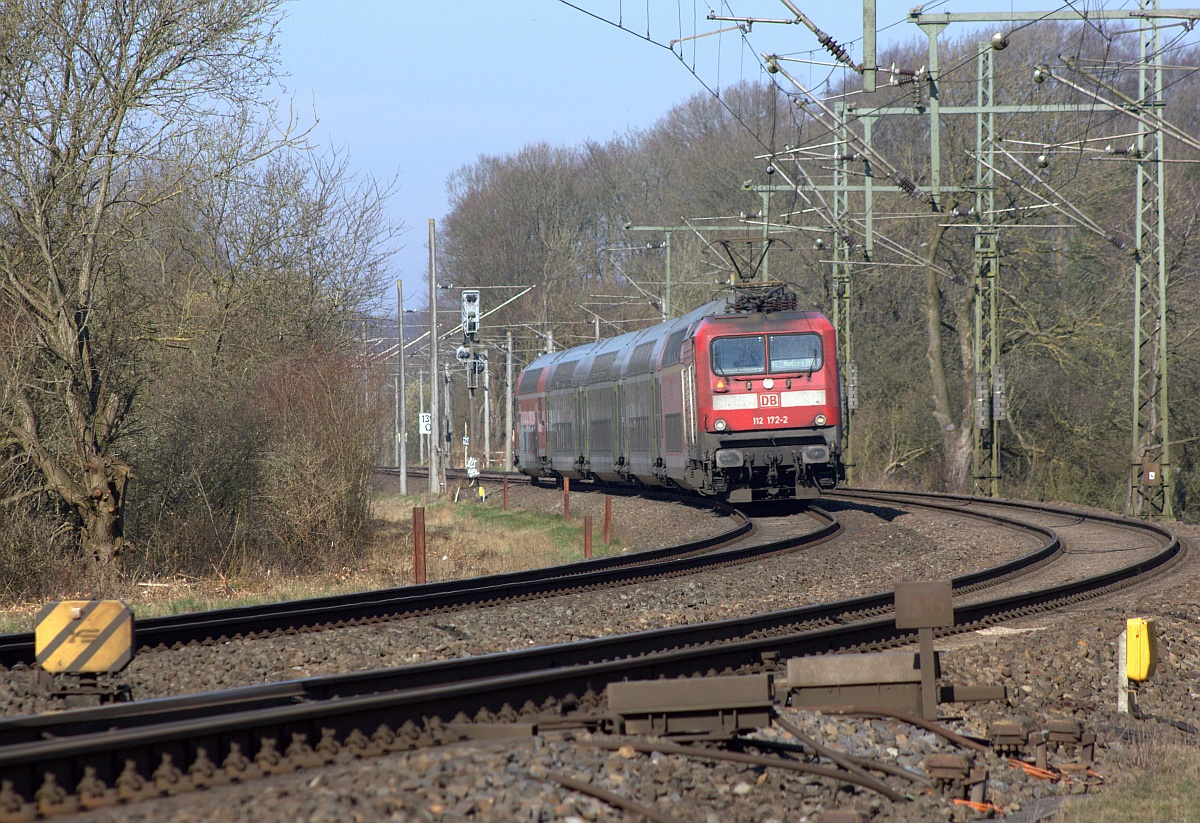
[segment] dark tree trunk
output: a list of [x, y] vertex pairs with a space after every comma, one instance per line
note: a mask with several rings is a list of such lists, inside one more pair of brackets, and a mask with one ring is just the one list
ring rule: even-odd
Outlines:
[[121, 463], [112, 464], [95, 457], [89, 461], [87, 476], [90, 497], [77, 507], [83, 523], [82, 542], [83, 549], [101, 564], [110, 564], [119, 556], [125, 545], [123, 533], [124, 517], [124, 490], [130, 474], [129, 468]]

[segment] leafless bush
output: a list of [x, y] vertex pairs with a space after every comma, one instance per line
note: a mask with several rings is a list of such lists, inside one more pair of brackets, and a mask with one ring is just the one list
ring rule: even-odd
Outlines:
[[374, 400], [378, 395], [369, 372], [337, 354], [312, 353], [282, 362], [263, 377], [261, 396], [265, 441], [257, 459], [259, 481], [256, 499], [255, 542], [261, 546], [278, 545], [270, 560], [303, 568], [332, 553], [337, 556], [349, 550], [368, 522], [370, 472], [375, 460], [375, 442], [383, 411]]
[[68, 590], [81, 588], [87, 581], [79, 579], [80, 559], [77, 543], [70, 539], [69, 533], [56, 523], [55, 513], [42, 510], [35, 506], [0, 508], [0, 597], [9, 602], [44, 598]]

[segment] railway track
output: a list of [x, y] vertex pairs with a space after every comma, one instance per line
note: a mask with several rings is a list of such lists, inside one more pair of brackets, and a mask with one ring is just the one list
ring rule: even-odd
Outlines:
[[[783, 551], [797, 550], [833, 537], [839, 529], [829, 516], [814, 511], [815, 529], [802, 538], [728, 550], [754, 533], [754, 523], [742, 513], [719, 502], [662, 493], [652, 497], [724, 513], [732, 526], [722, 534], [663, 548], [515, 572], [324, 597], [206, 611], [138, 620], [135, 642], [139, 651], [177, 647], [191, 643], [212, 644], [240, 638], [255, 638], [334, 627], [370, 624], [407, 616], [516, 601], [634, 583], [748, 562]], [[0, 635], [0, 665], [10, 667], [34, 662], [33, 632]], [[488, 479], [503, 480], [502, 474], [493, 474]]]
[[[857, 502], [870, 501], [911, 505], [915, 503], [949, 513], [965, 513], [1011, 515], [1018, 513], [1024, 523], [1052, 530], [1059, 539], [1061, 552], [1054, 563], [1043, 563], [1040, 567], [1027, 569], [1019, 582], [1020, 587], [1048, 588], [1084, 577], [1094, 577], [1153, 560], [1166, 534], [1144, 523], [1098, 512], [1087, 513], [1020, 501], [1000, 501], [962, 496], [913, 493], [898, 494], [857, 490], [845, 498]], [[1014, 579], [990, 581], [990, 585], [955, 589], [955, 595], [971, 595], [964, 602], [1002, 591], [1018, 593]], [[842, 493], [833, 493], [829, 499], [839, 499]]]
[[[642, 492], [649, 497], [722, 512], [733, 524], [724, 534], [659, 549], [516, 572], [348, 594], [174, 615], [139, 620], [135, 637], [136, 651], [172, 649], [192, 644], [212, 645], [238, 639], [257, 639], [293, 633], [374, 624], [407, 616], [452, 611], [653, 581], [708, 570], [725, 568], [815, 546], [837, 535], [839, 528], [828, 514], [815, 507], [808, 512], [818, 525], [812, 532], [730, 549], [754, 534], [754, 522], [743, 513], [719, 502], [661, 492]], [[0, 666], [31, 665], [35, 656], [33, 632], [0, 635]], [[501, 483], [504, 473], [483, 473], [481, 478]], [[510, 482], [529, 482], [524, 476], [507, 475]], [[1012, 526], [1002, 516], [992, 521]], [[410, 474], [421, 476], [422, 470], [411, 470]], [[460, 469], [449, 474], [466, 476]]]
[[[910, 633], [897, 631], [890, 617], [891, 592], [738, 619], [477, 657], [93, 709], [0, 721], [0, 770], [13, 784], [0, 793], [0, 809], [30, 803], [52, 774], [54, 787], [105, 784], [95, 803], [115, 801], [119, 785], [127, 786], [126, 799], [203, 785], [209, 765], [236, 779], [357, 755], [394, 751], [497, 730], [528, 734], [534, 726], [594, 726], [604, 721], [604, 687], [619, 680], [774, 670], [776, 659], [840, 650], [884, 648], [911, 642]], [[965, 631], [1035, 611], [1053, 608], [1136, 583], [1171, 563], [1179, 554], [1179, 543], [1163, 528], [1097, 516], [1097, 520], [1137, 532], [1138, 539], [1152, 538], [1157, 546], [1152, 555], [1092, 577], [1042, 589], [956, 605], [954, 631]], [[1027, 526], [1047, 537], [1042, 547], [1020, 559], [954, 580], [958, 596], [1044, 566], [1064, 552], [1055, 534], [1044, 526]], [[906, 503], [960, 510], [974, 505], [957, 498], [903, 496]], [[1078, 519], [1078, 512], [987, 502], [991, 508]], [[898, 502], [902, 496], [865, 493], [839, 493], [840, 499]], [[83, 797], [78, 791], [44, 807], [46, 813], [65, 810]], [[1005, 519], [996, 513], [971, 512], [976, 518]]]

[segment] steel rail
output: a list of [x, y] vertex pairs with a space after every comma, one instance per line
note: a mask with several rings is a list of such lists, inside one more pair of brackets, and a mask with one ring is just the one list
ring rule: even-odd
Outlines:
[[[714, 536], [633, 554], [604, 557], [535, 569], [354, 593], [141, 619], [136, 622], [135, 649], [150, 649], [316, 629], [332, 625], [371, 622], [419, 613], [459, 609], [474, 606], [566, 593], [587, 588], [620, 585], [661, 575], [685, 574], [713, 564], [695, 559], [748, 537], [754, 530], [753, 520], [724, 503], [664, 493], [649, 493], [645, 496], [718, 511], [734, 521], [734, 527]], [[32, 664], [34, 657], [34, 632], [0, 635], [0, 665]], [[737, 558], [721, 553], [722, 564]], [[742, 559], [753, 559], [754, 553], [749, 551]], [[632, 494], [626, 490], [616, 490], [618, 494]]]
[[627, 745], [636, 751], [649, 754], [655, 752], [697, 759], [707, 759], [789, 770], [828, 778], [858, 785], [884, 795], [894, 801], [904, 799], [902, 795], [880, 780], [864, 773], [855, 765], [854, 770], [829, 768], [791, 759], [748, 754], [724, 750], [716, 750], [658, 740], [646, 742], [624, 738], [578, 741], [583, 745], [613, 751]]
[[[848, 761], [869, 771], [876, 771], [901, 778], [909, 782], [932, 788], [932, 782], [922, 774], [876, 759], [864, 756], [844, 755]], [[775, 740], [767, 740], [742, 735], [738, 735], [731, 738], [730, 742], [742, 748], [754, 748], [796, 754], [807, 754], [819, 757], [813, 750], [800, 742], [791, 743]], [[787, 726], [780, 722], [782, 716], [777, 713], [772, 721], [787, 732]]]
[[1146, 521], [1136, 520], [1109, 513], [1076, 510], [1033, 502], [1000, 498], [987, 498], [945, 493], [925, 492], [895, 492], [882, 490], [851, 488], [847, 487], [825, 494], [830, 499], [848, 498], [855, 500], [880, 500], [911, 505], [920, 500], [921, 505], [950, 512], [956, 511], [967, 512], [966, 506], [989, 507], [1063, 516], [1074, 520], [1087, 519], [1133, 530], [1142, 530], [1154, 532], [1160, 536], [1175, 539], [1170, 530]]
[[[175, 763], [204, 772], [197, 764], [213, 765], [200, 749], [224, 758], [235, 777], [257, 771], [288, 770], [317, 756], [305, 740], [321, 740], [327, 759], [340, 751], [360, 754], [407, 749], [421, 742], [447, 742], [460, 736], [436, 718], [490, 720], [519, 718], [512, 706], [524, 706], [520, 715], [533, 720], [548, 713], [559, 718], [578, 706], [594, 710], [607, 683], [628, 679], [673, 677], [771, 667], [763, 659], [910, 643], [914, 632], [897, 630], [891, 620], [875, 619], [796, 632], [672, 649], [628, 658], [572, 664], [564, 651], [584, 643], [529, 651], [559, 659], [548, 668], [507, 675], [496, 665], [504, 654], [474, 658], [476, 678], [380, 693], [256, 709], [134, 728], [111, 725], [102, 731], [0, 747], [0, 771], [10, 783], [0, 794], [0, 806], [31, 802], [39, 785], [47, 799], [78, 785], [117, 785], [124, 765], [126, 790], [148, 776], [176, 790], [191, 787], [187, 777], [180, 784]], [[1134, 583], [1166, 567], [1180, 555], [1181, 546], [1170, 532], [1153, 524], [1129, 523], [1130, 527], [1156, 534], [1165, 545], [1155, 556], [1105, 574], [1035, 592], [1028, 592], [955, 608], [955, 632], [1040, 609], [1054, 608]], [[440, 668], [455, 670], [463, 661], [424, 666], [427, 675]], [[638, 654], [638, 636], [627, 636], [626, 654]], [[398, 683], [416, 667], [391, 670]], [[255, 765], [246, 766], [241, 752], [257, 752]], [[471, 678], [470, 671], [457, 668], [457, 676]], [[291, 739], [285, 754], [276, 744]], [[57, 800], [41, 811], [54, 814]], [[510, 663], [523, 653], [507, 653]], [[168, 791], [151, 785], [149, 793]], [[383, 685], [377, 672], [375, 686]]]
[[[455, 683], [476, 678], [481, 670], [493, 675], [512, 675], [747, 639], [765, 639], [836, 624], [880, 617], [891, 612], [894, 604], [893, 592], [886, 591], [864, 596], [717, 621], [649, 630], [630, 634], [355, 673], [320, 676], [273, 684], [229, 690], [231, 711], [250, 704], [256, 707], [361, 696], [390, 690]], [[0, 719], [0, 746], [39, 739], [44, 736], [65, 737], [106, 729], [124, 728], [221, 713], [221, 704], [210, 695], [203, 695], [203, 704], [193, 696], [169, 697], [58, 713]], [[965, 593], [987, 583], [987, 575], [998, 583], [1043, 565], [1060, 554], [1061, 545], [1054, 531], [990, 514], [954, 512], [959, 515], [1026, 531], [1046, 540], [1038, 549], [985, 571], [964, 574], [951, 580], [956, 592]], [[782, 551], [808, 539], [804, 536], [786, 538], [758, 548]]]

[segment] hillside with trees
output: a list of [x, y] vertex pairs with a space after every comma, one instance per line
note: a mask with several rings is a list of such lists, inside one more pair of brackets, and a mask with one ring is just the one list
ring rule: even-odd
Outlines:
[[[487, 325], [514, 329], [525, 362], [544, 348], [548, 333], [559, 348], [593, 339], [598, 321], [604, 337], [659, 321], [665, 292], [664, 233], [625, 230], [627, 226], [671, 226], [672, 316], [712, 299], [733, 268], [717, 239], [761, 239], [763, 201], [753, 187], [788, 179], [828, 182], [833, 150], [828, 119], [780, 76], [763, 73], [759, 80], [725, 88], [719, 98], [702, 92], [668, 112], [652, 127], [577, 146], [530, 144], [513, 155], [481, 158], [459, 170], [448, 183], [454, 209], [441, 226], [442, 272], [456, 286], [537, 285], [534, 296], [498, 313]], [[1124, 508], [1131, 449], [1134, 165], [1127, 150], [1140, 124], [1101, 106], [1086, 114], [1038, 111], [1043, 104], [1091, 100], [1062, 83], [1033, 81], [1032, 66], [1063, 64], [1065, 54], [1129, 95], [1136, 93], [1136, 41], [1114, 29], [1048, 23], [1023, 29], [996, 57], [996, 101], [1019, 109], [996, 117], [1002, 361], [1008, 380], [1008, 416], [1001, 433], [1002, 495]], [[852, 323], [862, 405], [856, 417], [857, 482], [959, 492], [970, 491], [973, 372], [971, 359], [974, 195], [948, 193], [938, 213], [922, 200], [894, 192], [875, 195], [875, 255], [864, 256], [861, 194], [851, 198], [849, 223], [855, 226]], [[1200, 168], [1194, 148], [1170, 139], [1166, 168], [1172, 431], [1176, 512], [1188, 519], [1200, 518], [1198, 456], [1197, 300], [1200, 272], [1195, 255]], [[771, 227], [770, 276], [793, 284], [804, 303], [830, 311], [832, 233], [827, 196], [795, 190], [773, 193], [768, 212]], [[929, 185], [929, 118], [890, 116], [874, 121], [873, 149], [920, 187]], [[942, 184], [969, 188], [975, 184], [975, 117], [947, 115], [942, 122]], [[978, 34], [942, 43], [941, 105], [975, 103]], [[1168, 71], [1166, 119], [1192, 134], [1200, 133], [1200, 99], [1194, 69]], [[876, 106], [913, 104], [922, 93], [902, 75], [900, 85], [846, 97], [860, 115]], [[880, 66], [923, 67], [924, 44], [913, 43], [880, 56]], [[1198, 64], [1196, 51], [1175, 47], [1166, 61], [1183, 69]], [[822, 91], [833, 98], [860, 85], [852, 79]], [[850, 174], [860, 181], [865, 165], [855, 157]], [[863, 121], [851, 113], [846, 121], [861, 136]]]
[[[156, 575], [230, 575], [336, 564], [369, 537], [371, 468], [393, 442], [389, 355], [390, 251], [400, 230], [385, 209], [392, 190], [353, 173], [348, 158], [316, 148], [293, 117], [270, 104], [280, 70], [272, 36], [282, 20], [280, 0], [85, 3], [68, 0], [22, 0], [0, 13], [0, 429], [0, 591], [14, 599]], [[445, 312], [457, 316], [457, 289], [483, 286], [490, 310], [531, 285], [532, 291], [484, 318], [483, 333], [491, 354], [493, 453], [504, 444], [500, 342], [512, 331], [518, 369], [553, 342], [560, 348], [650, 325], [713, 299], [770, 226], [770, 277], [791, 283], [804, 305], [829, 311], [834, 231], [828, 196], [783, 181], [827, 182], [834, 159], [829, 117], [780, 75], [763, 72], [757, 79], [694, 95], [650, 127], [571, 147], [531, 141], [512, 155], [480, 157], [446, 181], [452, 206], [436, 237]], [[996, 117], [1002, 361], [1008, 378], [1008, 416], [1001, 433], [1001, 494], [1123, 509], [1130, 459], [1135, 167], [1129, 148], [1138, 125], [1119, 112], [1048, 113], [1044, 104], [1089, 99], [1059, 82], [1034, 83], [1030, 67], [1076, 61], [1126, 95], [1136, 94], [1136, 44], [1116, 28], [1041, 24], [1025, 28], [996, 59], [996, 100], [1015, 109]], [[866, 251], [862, 197], [854, 194], [838, 230], [852, 241], [854, 358], [861, 378], [854, 458], [858, 484], [969, 491], [973, 387], [971, 355], [975, 118], [946, 116], [942, 136], [942, 183], [961, 189], [935, 212], [922, 197], [877, 193], [872, 252]], [[1197, 243], [1200, 155], [1187, 141], [1169, 140], [1165, 173], [1174, 508], [1186, 520], [1200, 520], [1200, 323]], [[873, 151], [920, 188], [930, 184], [929, 118], [891, 116], [874, 121]], [[1188, 134], [1200, 134], [1199, 54], [1169, 39], [1166, 118]], [[942, 43], [942, 105], [975, 101], [977, 35]], [[918, 104], [923, 88], [900, 73], [897, 85], [848, 97], [847, 126], [860, 136], [873, 106]], [[454, 432], [479, 430], [484, 405], [453, 381]], [[919, 70], [925, 50], [915, 42], [880, 55], [880, 63]], [[835, 73], [818, 91], [833, 106], [859, 82]], [[417, 381], [409, 380], [409, 455], [416, 456]], [[868, 166], [852, 151], [847, 174], [860, 181]], [[420, 371], [420, 346], [410, 346], [411, 372]], [[755, 188], [776, 185], [768, 201]]]

